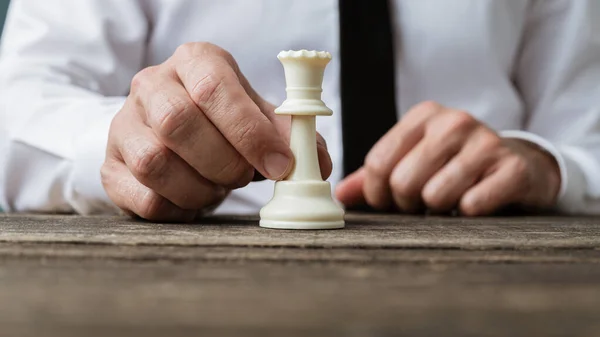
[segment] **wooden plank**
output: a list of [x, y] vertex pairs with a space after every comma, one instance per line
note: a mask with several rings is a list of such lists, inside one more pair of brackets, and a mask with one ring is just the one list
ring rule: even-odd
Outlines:
[[187, 262], [233, 262], [244, 263], [248, 262], [299, 263], [346, 263], [365, 264], [382, 263], [386, 264], [409, 263], [417, 264], [470, 263], [486, 263], [490, 264], [511, 263], [578, 263], [597, 264], [600, 269], [600, 249], [488, 250], [406, 249], [368, 249], [330, 248], [324, 249], [285, 247], [233, 247], [219, 246], [215, 247], [193, 246], [147, 246], [45, 243], [10, 243], [0, 243], [0, 261], [18, 258], [37, 259], [88, 259], [125, 260], [133, 262], [167, 261], [172, 263]]
[[227, 336], [376, 335], [437, 336], [599, 336], [600, 329], [600, 221], [591, 218], [528, 217], [486, 218], [421, 217], [349, 214], [347, 229], [338, 231], [282, 231], [259, 229], [254, 217], [212, 217], [194, 225], [154, 224], [117, 217], [33, 216], [0, 216], [0, 336], [173, 336], [196, 335]]
[[600, 336], [600, 269], [597, 264], [581, 263], [506, 264], [390, 263], [291, 263], [183, 261], [133, 261], [125, 260], [44, 258], [0, 258], [0, 325], [2, 334], [26, 336], [110, 336], [251, 335], [272, 335], [433, 336]]
[[569, 248], [594, 249], [600, 246], [600, 220], [596, 218], [540, 217], [472, 218], [442, 217], [422, 217], [352, 214], [347, 217], [348, 225], [346, 229], [334, 231], [293, 231], [259, 229], [256, 217], [242, 217], [232, 218], [218, 217], [208, 218], [197, 224], [156, 224], [119, 217], [27, 216], [3, 215], [0, 219], [0, 242], [49, 242], [133, 245], [227, 246], [316, 247], [410, 248], [483, 249], [524, 249]]

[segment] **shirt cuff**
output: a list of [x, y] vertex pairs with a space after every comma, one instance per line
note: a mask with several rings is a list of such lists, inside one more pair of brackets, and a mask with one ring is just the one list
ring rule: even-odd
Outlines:
[[570, 156], [567, 151], [540, 136], [526, 131], [516, 130], [499, 131], [499, 135], [504, 138], [520, 139], [529, 142], [538, 146], [553, 156], [557, 163], [559, 168], [561, 180], [561, 184], [555, 207], [558, 211], [566, 213], [577, 213], [582, 212], [583, 197], [586, 186], [585, 177], [577, 161]]
[[102, 184], [100, 170], [105, 158], [106, 148], [108, 140], [109, 129], [113, 118], [122, 107], [125, 101], [125, 97], [116, 97], [105, 100], [90, 125], [89, 129], [83, 130], [75, 147], [75, 154], [71, 179], [72, 184], [71, 189], [70, 203], [77, 213], [84, 214], [118, 213], [119, 209], [110, 199], [106, 193]]

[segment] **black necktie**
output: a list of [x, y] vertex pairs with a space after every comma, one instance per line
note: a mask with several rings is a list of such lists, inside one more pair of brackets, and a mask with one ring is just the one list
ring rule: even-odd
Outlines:
[[396, 123], [394, 55], [389, 4], [387, 0], [339, 0], [341, 67], [341, 89], [344, 172], [345, 176], [362, 166], [366, 155], [374, 144]]

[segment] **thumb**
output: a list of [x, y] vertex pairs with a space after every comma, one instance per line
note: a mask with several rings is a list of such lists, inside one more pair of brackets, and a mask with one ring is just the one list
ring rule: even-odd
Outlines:
[[348, 176], [337, 185], [335, 193], [338, 200], [348, 207], [363, 204], [365, 204], [365, 201], [363, 193], [363, 188], [365, 176], [364, 168], [361, 168]]

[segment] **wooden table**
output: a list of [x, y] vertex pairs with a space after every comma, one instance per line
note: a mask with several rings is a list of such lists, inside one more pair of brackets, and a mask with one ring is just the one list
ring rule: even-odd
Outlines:
[[268, 336], [332, 335], [361, 336], [600, 336], [600, 218], [526, 217], [488, 218], [416, 217], [354, 214], [347, 217], [347, 229], [331, 231], [288, 231], [260, 229], [253, 217], [214, 217], [193, 225], [155, 224], [115, 217], [39, 216], [0, 216], [0, 336], [181, 336], [185, 335]]

